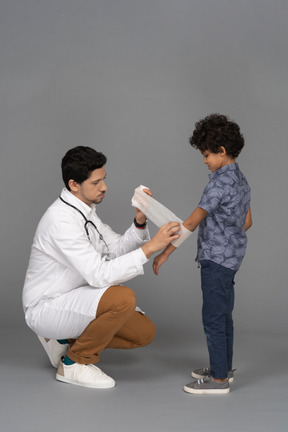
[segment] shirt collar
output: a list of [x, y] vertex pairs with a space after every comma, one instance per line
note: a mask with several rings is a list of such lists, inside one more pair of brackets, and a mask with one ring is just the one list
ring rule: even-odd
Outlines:
[[91, 214], [95, 214], [96, 210], [96, 204], [92, 203], [91, 206], [87, 205], [83, 201], [79, 199], [69, 191], [65, 188], [63, 188], [60, 196], [66, 201], [70, 204], [71, 204], [81, 211], [88, 218]]
[[232, 171], [239, 170], [239, 168], [238, 163], [233, 163], [229, 164], [224, 166], [225, 167], [220, 168], [214, 172], [210, 174], [209, 175], [210, 180], [212, 180], [219, 176], [220, 175], [229, 171]]

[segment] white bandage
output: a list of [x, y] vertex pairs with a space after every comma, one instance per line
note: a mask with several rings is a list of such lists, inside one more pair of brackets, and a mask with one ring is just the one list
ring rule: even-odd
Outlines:
[[152, 221], [158, 228], [170, 222], [174, 222], [174, 221], [182, 223], [183, 221], [180, 219], [171, 211], [156, 200], [145, 193], [142, 189], [150, 189], [141, 185], [136, 189], [134, 194], [132, 198], [132, 206], [136, 207], [144, 213], [148, 219]]
[[184, 224], [181, 224], [181, 226], [180, 237], [177, 239], [172, 241], [171, 244], [175, 247], [177, 248], [193, 233], [182, 225]]
[[[182, 224], [183, 221], [167, 208], [159, 202], [145, 193], [142, 189], [150, 189], [142, 185], [141, 185], [136, 189], [131, 201], [132, 206], [136, 207], [144, 213], [148, 219], [152, 221], [158, 228], [170, 222], [181, 222], [181, 236], [177, 239], [171, 243], [176, 247], [177, 247], [184, 242], [191, 232], [185, 228]], [[176, 244], [173, 243], [176, 242]]]

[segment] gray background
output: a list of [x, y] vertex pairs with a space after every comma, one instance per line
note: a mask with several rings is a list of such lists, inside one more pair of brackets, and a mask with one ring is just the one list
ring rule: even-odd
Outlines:
[[[2, 341], [1, 352], [1, 390], [3, 397], [0, 420], [4, 425], [3, 431], [30, 430], [75, 430], [93, 423], [98, 430], [152, 430], [217, 430], [244, 430], [287, 430], [287, 252], [287, 99], [288, 95], [287, 16], [287, 0], [107, 0], [0, 0], [0, 106], [1, 138], [0, 163], [1, 205], [1, 292], [0, 317]], [[196, 252], [196, 236], [191, 237], [172, 257], [156, 278], [148, 263], [144, 275], [128, 283], [137, 293], [139, 304], [156, 323], [158, 335], [151, 347], [131, 353], [107, 352], [103, 357], [119, 385], [113, 393], [96, 393], [98, 408], [96, 412], [91, 391], [58, 384], [35, 337], [25, 326], [21, 301], [21, 293], [34, 232], [41, 215], [56, 198], [62, 187], [60, 160], [68, 149], [77, 145], [88, 145], [104, 152], [108, 158], [108, 193], [98, 212], [116, 231], [123, 232], [134, 218], [134, 209], [129, 205], [134, 188], [141, 183], [151, 187], [155, 197], [184, 220], [194, 209], [208, 180], [208, 171], [199, 152], [187, 143], [196, 121], [212, 112], [225, 113], [239, 123], [247, 143], [238, 161], [252, 188], [252, 209], [254, 224], [249, 234], [247, 254], [236, 280], [236, 306], [235, 310], [237, 367], [239, 371], [239, 387], [225, 399], [188, 397], [181, 390], [193, 367], [206, 366], [207, 358], [201, 323], [201, 298], [198, 269], [194, 259]], [[64, 422], [59, 404], [64, 399], [65, 410], [80, 410], [79, 418]], [[49, 403], [49, 418], [42, 423]], [[150, 223], [152, 235], [157, 230]], [[136, 391], [139, 398], [130, 397]]]

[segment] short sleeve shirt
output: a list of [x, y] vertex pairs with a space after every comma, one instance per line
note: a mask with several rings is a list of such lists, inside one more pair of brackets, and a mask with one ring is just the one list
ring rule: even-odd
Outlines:
[[210, 180], [203, 193], [200, 202], [198, 206], [208, 212], [206, 216], [199, 226], [198, 235], [198, 252], [196, 260], [210, 260], [223, 266], [238, 271], [246, 251], [247, 239], [244, 227], [247, 213], [250, 205], [250, 187], [245, 177], [240, 170], [237, 162], [224, 166], [208, 176]]

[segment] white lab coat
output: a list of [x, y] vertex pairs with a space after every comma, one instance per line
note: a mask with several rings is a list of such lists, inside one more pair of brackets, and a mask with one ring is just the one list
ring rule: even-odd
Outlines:
[[79, 209], [90, 220], [95, 224], [108, 246], [110, 260], [107, 260], [107, 248], [92, 224], [88, 225], [90, 240], [88, 238], [84, 227], [85, 221], [79, 212], [64, 203], [58, 198], [48, 209], [40, 221], [35, 234], [31, 250], [31, 254], [23, 291], [23, 304], [26, 322], [33, 331], [42, 336], [57, 339], [78, 337], [86, 327], [95, 317], [99, 301], [106, 290], [110, 286], [120, 284], [144, 273], [143, 266], [148, 260], [140, 247], [150, 239], [148, 229], [138, 230], [133, 223], [122, 236], [116, 233], [107, 225], [102, 222], [96, 213], [96, 205], [89, 206], [77, 198], [66, 189], [61, 192], [62, 198]]

